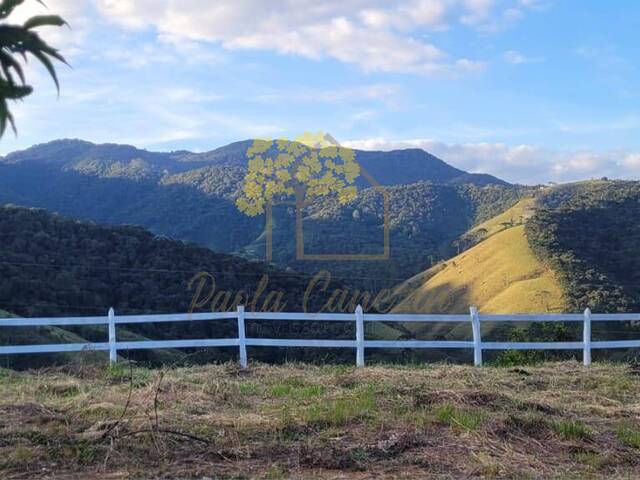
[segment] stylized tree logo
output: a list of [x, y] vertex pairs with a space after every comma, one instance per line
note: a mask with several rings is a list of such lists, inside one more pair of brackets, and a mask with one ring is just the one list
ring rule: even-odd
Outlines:
[[[294, 141], [284, 140], [255, 140], [247, 150], [248, 170], [245, 176], [243, 187], [236, 203], [239, 210], [250, 216], [256, 216], [266, 212], [267, 222], [266, 229], [267, 259], [272, 261], [272, 229], [273, 225], [272, 208], [274, 203], [285, 203], [287, 199], [294, 198], [296, 210], [296, 256], [299, 260], [312, 258], [305, 256], [302, 227], [302, 213], [305, 205], [317, 198], [335, 196], [340, 204], [344, 205], [355, 199], [357, 195], [355, 180], [363, 173], [367, 179], [372, 180], [360, 167], [355, 158], [355, 153], [352, 149], [340, 146], [329, 134], [317, 133], [305, 133]], [[388, 258], [388, 230], [385, 222], [385, 258]], [[348, 256], [338, 255], [331, 259], [344, 259]], [[385, 208], [387, 199], [385, 195]], [[325, 255], [323, 259], [330, 257]]]
[[247, 215], [254, 216], [264, 213], [266, 207], [276, 199], [281, 200], [294, 195], [297, 207], [303, 207], [306, 201], [323, 196], [336, 195], [341, 204], [345, 204], [354, 199], [357, 193], [354, 183], [360, 172], [360, 166], [356, 163], [354, 150], [336, 145], [322, 145], [327, 142], [321, 134], [305, 134], [294, 142], [286, 140], [255, 140], [247, 151], [248, 169], [241, 194], [236, 203], [237, 207]]

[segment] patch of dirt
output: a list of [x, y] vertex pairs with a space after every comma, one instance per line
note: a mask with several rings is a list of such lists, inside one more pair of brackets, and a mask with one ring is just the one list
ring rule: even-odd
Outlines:
[[415, 432], [404, 432], [400, 431], [383, 433], [373, 442], [366, 443], [351, 436], [341, 437], [330, 442], [324, 447], [315, 446], [308, 448], [303, 448], [300, 457], [302, 465], [315, 468], [349, 470], [362, 470], [367, 468], [372, 462], [393, 459], [407, 452], [425, 445], [426, 439], [421, 437]]

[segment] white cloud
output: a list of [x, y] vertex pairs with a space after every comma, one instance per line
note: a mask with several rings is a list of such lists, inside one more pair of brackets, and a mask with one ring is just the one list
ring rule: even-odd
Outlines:
[[524, 63], [526, 63], [526, 57], [517, 51], [511, 50], [504, 53], [503, 57], [506, 62], [509, 63], [516, 65]]
[[487, 21], [492, 13], [494, 5], [494, 0], [465, 0], [464, 4], [466, 8], [466, 12], [461, 17], [461, 22], [470, 25], [477, 25]]
[[511, 146], [500, 143], [480, 143], [448, 144], [429, 139], [389, 140], [382, 137], [342, 142], [352, 148], [367, 150], [386, 150], [410, 148], [420, 148], [461, 169], [476, 173], [488, 173], [511, 182], [526, 184], [545, 183], [549, 181], [566, 182], [606, 176], [613, 178], [637, 178], [640, 174], [640, 153], [617, 151], [596, 152], [555, 150], [532, 145], [521, 145]]
[[402, 30], [410, 30], [414, 28], [422, 26], [434, 30], [443, 30], [447, 28], [447, 5], [442, 0], [417, 0], [413, 2], [400, 2], [396, 9], [374, 8], [367, 8], [359, 12], [358, 16], [362, 21], [365, 26], [375, 28], [387, 28], [392, 27]]
[[283, 102], [310, 103], [326, 103], [342, 105], [349, 105], [354, 103], [373, 102], [378, 102], [390, 108], [397, 107], [401, 93], [400, 86], [393, 84], [381, 84], [375, 84], [363, 85], [330, 89], [323, 89], [299, 87], [273, 91], [246, 98], [252, 101], [263, 103], [279, 103]]
[[464, 0], [465, 9], [460, 17], [460, 23], [476, 28], [480, 32], [491, 33], [501, 31], [509, 28], [519, 21], [525, 16], [525, 12], [529, 10], [540, 10], [538, 2], [520, 0], [512, 2], [506, 2], [498, 0]]
[[[488, 25], [515, 21], [514, 12], [520, 15], [527, 6], [518, 0], [507, 0], [499, 3], [511, 5], [506, 9], [492, 0], [403, 0], [396, 2], [377, 0], [299, 0], [295, 2], [288, 0], [218, 0], [214, 2], [206, 0], [96, 0], [99, 11], [109, 20], [126, 28], [138, 30], [153, 28], [159, 35], [190, 41], [216, 43], [229, 50], [267, 50], [314, 59], [330, 58], [358, 66], [366, 71], [396, 72], [429, 75], [458, 75], [481, 70], [485, 65], [480, 60], [449, 55], [433, 43], [433, 33], [446, 29], [457, 19], [463, 24], [481, 29]], [[425, 40], [425, 34], [431, 34], [429, 41]]]
[[99, 51], [96, 55], [118, 66], [125, 66], [131, 69], [142, 69], [154, 65], [164, 64], [187, 65], [219, 65], [225, 61], [224, 56], [205, 48], [197, 42], [189, 41], [176, 41], [172, 38], [166, 37], [160, 37], [159, 42], [148, 41], [144, 42], [139, 42], [130, 39], [128, 44], [124, 41], [112, 41], [108, 47]]
[[640, 153], [635, 153], [633, 154], [629, 154], [625, 156], [621, 164], [628, 169], [635, 171], [640, 173]]
[[532, 63], [538, 63], [543, 61], [544, 59], [540, 57], [530, 57], [525, 55], [518, 51], [512, 50], [508, 50], [503, 55], [503, 60], [507, 63], [514, 65], [518, 65]]

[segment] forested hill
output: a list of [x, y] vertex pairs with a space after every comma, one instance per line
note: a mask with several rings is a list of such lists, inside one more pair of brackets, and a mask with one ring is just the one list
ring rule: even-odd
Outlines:
[[[236, 208], [235, 201], [241, 190], [246, 170], [246, 150], [251, 141], [238, 142], [206, 153], [177, 152], [155, 153], [124, 145], [98, 145], [78, 140], [59, 140], [10, 154], [0, 160], [0, 202], [47, 209], [70, 217], [114, 225], [128, 224], [141, 226], [156, 234], [205, 246], [217, 252], [235, 253], [250, 258], [266, 260], [265, 216], [248, 217]], [[296, 260], [296, 219], [290, 207], [277, 207], [275, 214], [273, 259], [280, 268], [288, 267], [310, 273], [324, 267], [351, 282], [375, 280], [377, 286], [397, 283], [455, 252], [452, 243], [475, 223], [501, 212], [519, 200], [522, 189], [489, 176], [466, 173], [421, 150], [414, 149], [389, 152], [357, 152], [357, 159], [389, 192], [390, 261], [323, 264]], [[304, 240], [306, 252], [330, 254], [377, 254], [383, 250], [383, 196], [371, 186], [361, 185], [358, 199], [345, 207], [330, 199], [320, 199], [304, 211]]]
[[588, 306], [597, 312], [636, 311], [640, 310], [640, 182], [622, 181], [590, 181], [559, 186], [548, 190], [540, 196], [538, 211], [527, 224], [526, 233], [532, 247], [539, 257], [550, 263], [560, 275], [573, 310], [578, 310]]
[[[64, 139], [34, 146], [28, 149], [11, 153], [0, 159], [0, 163], [16, 165], [27, 163], [37, 163], [43, 165], [55, 165], [65, 170], [105, 177], [142, 178], [152, 179], [205, 167], [233, 167], [245, 169], [247, 164], [246, 151], [254, 140], [246, 140], [230, 144], [208, 152], [198, 153], [186, 151], [162, 152], [151, 152], [128, 145], [108, 144], [96, 144], [80, 140]], [[506, 185], [504, 181], [490, 175], [482, 174], [472, 174], [456, 168], [422, 149], [405, 149], [389, 151], [355, 151], [358, 163], [374, 177], [380, 184], [387, 185], [407, 184], [419, 181], [430, 181], [436, 183], [465, 183], [478, 185], [497, 184]]]
[[[215, 278], [217, 291], [246, 292], [250, 296], [254, 294], [263, 275], [269, 275], [269, 283], [260, 299], [259, 308], [270, 290], [283, 292], [283, 301], [287, 301], [286, 310], [300, 311], [306, 281], [300, 275], [277, 270], [261, 262], [248, 261], [231, 255], [215, 253], [208, 249], [157, 237], [139, 227], [107, 227], [71, 220], [39, 210], [10, 206], [0, 206], [0, 309], [24, 316], [103, 315], [112, 306], [121, 314], [187, 312], [196, 288], [189, 289], [189, 281], [200, 272], [207, 272]], [[212, 289], [209, 281], [201, 299]], [[206, 305], [199, 311], [210, 311], [210, 306]], [[232, 308], [233, 296], [227, 307]]]
[[461, 237], [462, 248], [472, 247], [458, 255], [427, 270], [403, 284], [409, 294], [398, 310], [428, 312], [463, 312], [473, 303], [487, 313], [574, 312], [581, 312], [588, 306], [595, 312], [640, 312], [640, 182], [603, 180], [573, 183], [539, 190], [535, 198], [526, 199], [487, 222], [480, 224]]
[[[302, 311], [310, 278], [294, 272], [284, 272], [262, 262], [251, 261], [177, 241], [157, 237], [142, 228], [133, 226], [107, 227], [85, 222], [70, 220], [46, 211], [13, 206], [0, 206], [0, 319], [8, 312], [24, 317], [105, 316], [111, 306], [119, 314], [187, 313], [203, 276], [190, 285], [190, 281], [203, 271], [208, 274], [193, 311], [199, 312], [233, 310], [242, 303], [249, 310]], [[237, 326], [234, 321], [193, 321], [129, 325], [117, 329], [119, 340], [218, 338], [237, 335]], [[103, 326], [65, 328], [51, 327], [0, 327], [0, 345], [51, 343], [103, 342], [107, 333]], [[248, 322], [248, 334], [268, 337], [293, 336], [297, 338], [352, 338], [348, 325], [289, 322], [286, 333], [282, 331], [282, 324], [275, 322]], [[68, 355], [21, 355], [1, 358], [2, 366], [26, 367], [70, 360]], [[132, 358], [157, 363], [171, 363], [182, 358], [176, 350], [127, 352]], [[318, 351], [302, 349], [289, 353], [262, 349], [254, 355], [263, 360], [312, 359]], [[313, 289], [306, 303], [308, 311], [318, 311], [338, 284], [329, 282], [326, 293]], [[198, 353], [197, 361], [228, 359], [233, 350], [212, 348]]]

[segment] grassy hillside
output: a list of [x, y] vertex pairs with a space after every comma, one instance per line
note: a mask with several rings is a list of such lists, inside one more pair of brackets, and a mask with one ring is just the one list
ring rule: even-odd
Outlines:
[[301, 364], [276, 367], [257, 364], [240, 373], [233, 364], [154, 371], [133, 367], [131, 381], [126, 364], [106, 371], [87, 367], [17, 373], [0, 369], [0, 478], [226, 478], [267, 479], [302, 478], [636, 478], [640, 463], [640, 425], [637, 414], [640, 379], [637, 368], [627, 365], [595, 364], [587, 369], [571, 361], [516, 369], [443, 365], [420, 368], [375, 366], [357, 370], [351, 367], [317, 367]]
[[[536, 258], [528, 244], [523, 225], [500, 231], [467, 251], [408, 280], [398, 287], [406, 295], [393, 311], [405, 313], [451, 313], [468, 314], [470, 305], [476, 305], [482, 313], [524, 313], [561, 312], [567, 309], [564, 291], [555, 273]], [[458, 323], [443, 322], [424, 324], [395, 324], [383, 330], [370, 330], [372, 335], [391, 339], [402, 338], [449, 340], [469, 340], [471, 336], [470, 322]], [[484, 340], [515, 340], [526, 341], [525, 337], [511, 338], [515, 335], [526, 335], [527, 324], [518, 325], [492, 322], [483, 325], [483, 336]], [[454, 362], [469, 361], [470, 352], [462, 350], [431, 349], [429, 350], [406, 352], [415, 361], [438, 361], [444, 359]], [[536, 330], [531, 336], [539, 340], [547, 333]], [[566, 338], [556, 338], [553, 331], [549, 340], [566, 340]], [[519, 358], [516, 363], [525, 362], [524, 358]]]
[[[576, 312], [588, 307], [597, 312], [637, 311], [640, 301], [640, 265], [637, 253], [640, 249], [640, 182], [595, 181], [565, 185], [545, 190], [536, 201], [526, 198], [512, 208], [472, 229], [464, 238], [482, 241], [463, 253], [414, 277], [402, 285], [409, 294], [396, 310], [408, 312], [438, 312], [467, 313], [469, 305], [477, 305], [482, 312], [499, 313]], [[559, 325], [519, 325], [519, 330], [508, 324], [489, 324], [484, 326], [483, 337], [524, 341], [541, 340], [578, 340], [579, 334], [575, 326]], [[408, 326], [411, 337], [429, 337], [453, 339], [470, 338], [469, 325], [438, 324], [426, 326]], [[633, 322], [600, 322], [594, 327], [593, 337], [602, 340], [638, 339], [638, 326]], [[634, 358], [638, 351], [608, 351], [608, 358], [625, 359]], [[443, 352], [428, 352], [424, 358], [442, 358]]]
[[522, 199], [513, 206], [507, 209], [501, 213], [488, 219], [472, 228], [461, 237], [460, 246], [464, 249], [468, 248], [484, 240], [497, 233], [517, 225], [522, 225], [532, 216], [535, 210], [536, 202], [534, 198], [531, 197]]
[[517, 226], [495, 234], [483, 242], [442, 264], [438, 265], [407, 281], [404, 288], [413, 292], [398, 306], [397, 311], [435, 313], [467, 313], [470, 305], [475, 305], [484, 313], [512, 313], [559, 312], [567, 309], [563, 290], [555, 274], [534, 256], [524, 233], [524, 226]]

